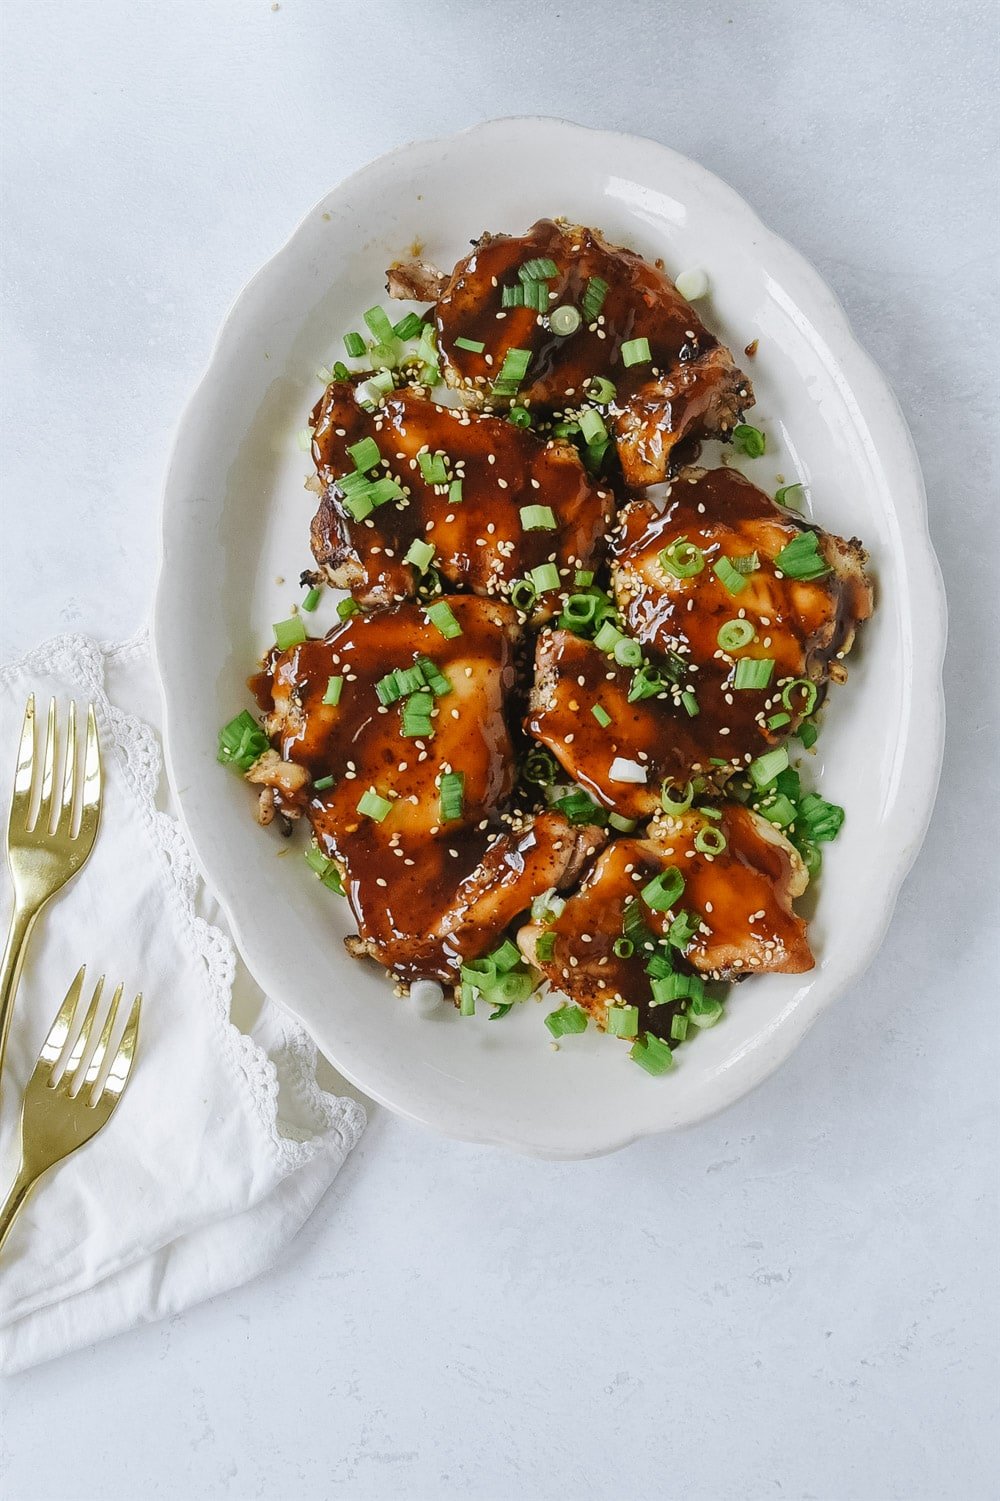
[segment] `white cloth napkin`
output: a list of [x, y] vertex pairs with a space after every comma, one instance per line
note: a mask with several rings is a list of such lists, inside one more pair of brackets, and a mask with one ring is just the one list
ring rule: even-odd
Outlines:
[[[126, 645], [103, 648], [80, 636], [61, 637], [0, 672], [0, 814], [4, 829], [25, 699], [33, 689], [44, 720], [49, 696], [96, 705], [105, 769], [103, 822], [89, 865], [50, 903], [35, 929], [14, 1010], [0, 1098], [0, 1192], [5, 1192], [16, 1168], [20, 1095], [44, 1036], [79, 965], [144, 996], [139, 1047], [130, 1085], [107, 1129], [43, 1180], [15, 1223], [0, 1260], [0, 1370], [10, 1373], [139, 1324], [165, 1317], [252, 1277], [273, 1263], [329, 1186], [366, 1123], [361, 1105], [326, 1093], [316, 1083], [316, 1049], [297, 1023], [262, 995], [236, 957], [219, 911], [205, 890], [169, 804], [157, 733], [160, 695], [144, 634]], [[0, 920], [6, 928], [11, 903], [10, 881], [2, 880]]]

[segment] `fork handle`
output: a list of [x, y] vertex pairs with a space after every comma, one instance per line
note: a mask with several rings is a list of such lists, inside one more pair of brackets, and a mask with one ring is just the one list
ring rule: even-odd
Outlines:
[[0, 1210], [0, 1252], [3, 1247], [15, 1219], [38, 1179], [37, 1177], [26, 1174], [21, 1168]]
[[33, 925], [40, 909], [24, 907], [16, 903], [11, 919], [0, 971], [0, 1072], [2, 1070], [7, 1038], [14, 1001], [28, 943]]

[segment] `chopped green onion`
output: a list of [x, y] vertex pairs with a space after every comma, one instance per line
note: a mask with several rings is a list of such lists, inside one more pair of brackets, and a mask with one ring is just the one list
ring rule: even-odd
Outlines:
[[362, 317], [376, 340], [382, 343], [389, 343], [394, 337], [392, 324], [383, 309], [378, 306], [367, 309]]
[[837, 836], [845, 820], [845, 812], [842, 807], [828, 802], [817, 794], [809, 794], [799, 803], [799, 816], [802, 824], [810, 839], [817, 843], [830, 841]]
[[763, 690], [769, 685], [775, 664], [773, 659], [742, 658], [737, 662], [732, 685], [736, 690]]
[[326, 705], [335, 706], [339, 704], [345, 678], [341, 675], [329, 677], [327, 686], [321, 702]]
[[788, 508], [797, 510], [801, 509], [804, 497], [804, 485], [800, 482], [778, 488], [775, 497], [775, 502]]
[[797, 737], [801, 742], [805, 749], [811, 749], [818, 737], [818, 728], [814, 722], [810, 721], [804, 721], [798, 728], [795, 733]]
[[795, 821], [798, 811], [795, 804], [783, 792], [765, 801], [757, 806], [757, 811], [769, 822], [779, 827], [786, 827]]
[[774, 564], [785, 576], [801, 581], [811, 581], [826, 576], [831, 570], [819, 550], [819, 540], [816, 533], [811, 531], [802, 531], [774, 557]]
[[531, 973], [524, 969], [516, 971], [500, 974], [495, 982], [484, 989], [483, 998], [486, 1002], [495, 1006], [509, 1006], [527, 1000], [536, 985]]
[[342, 897], [346, 894], [340, 872], [334, 861], [326, 858], [316, 845], [312, 844], [305, 852], [304, 858], [307, 864], [320, 880], [323, 885]]
[[512, 1009], [513, 1003], [502, 1003], [497, 1005], [493, 1011], [489, 1015], [488, 1020], [492, 1021], [503, 1017]]
[[493, 384], [493, 394], [502, 397], [514, 397], [527, 372], [533, 353], [528, 349], [512, 348], [506, 352], [502, 366]]
[[799, 838], [797, 842], [797, 847], [811, 879], [815, 878], [821, 869], [822, 861], [822, 854], [818, 847], [810, 841]]
[[293, 617], [273, 625], [273, 629], [277, 647], [283, 652], [307, 640], [307, 635], [304, 623], [298, 615]]
[[[797, 678], [785, 684], [781, 693], [781, 700], [786, 709], [807, 716], [811, 714], [815, 707], [818, 695], [817, 687], [811, 680], [803, 678]], [[792, 702], [792, 694], [797, 690], [801, 691], [803, 701], [799, 706]]]
[[738, 573], [748, 576], [758, 570], [760, 566], [759, 554], [755, 550], [748, 554], [735, 556], [731, 560]]
[[311, 613], [315, 611], [322, 597], [323, 590], [321, 586], [314, 586], [309, 590], [304, 599], [301, 606], [301, 610]]
[[787, 768], [789, 764], [787, 747], [780, 746], [769, 751], [750, 763], [748, 770], [751, 779], [758, 790], [762, 790], [771, 784], [781, 771]]
[[344, 342], [347, 355], [351, 358], [357, 358], [365, 354], [365, 342], [360, 333], [351, 331], [344, 336]]
[[426, 608], [426, 619], [447, 639], [452, 639], [462, 635], [462, 629], [451, 608], [446, 600], [438, 600]]
[[674, 972], [669, 975], [653, 979], [651, 985], [655, 1005], [669, 1004], [684, 999], [700, 999], [704, 994], [704, 981], [700, 976], [682, 974]]
[[651, 910], [664, 912], [670, 909], [684, 892], [686, 882], [678, 867], [668, 866], [643, 887], [641, 894], [642, 899]]
[[611, 717], [603, 707], [599, 704], [594, 704], [591, 711], [593, 716], [602, 727], [607, 727], [611, 722]]
[[374, 507], [368, 493], [346, 495], [343, 502], [345, 508], [353, 519], [358, 522], [365, 520], [371, 513]]
[[354, 599], [350, 598], [346, 598], [338, 602], [336, 609], [339, 617], [342, 621], [346, 621], [353, 616], [360, 613], [360, 607]]
[[609, 814], [609, 824], [618, 831], [625, 833], [631, 833], [637, 828], [637, 820], [625, 817], [615, 812]]
[[721, 820], [722, 815], [720, 810], [711, 806], [701, 805], [698, 810], [703, 816], [715, 821]]
[[565, 304], [552, 309], [549, 315], [550, 327], [555, 334], [561, 337], [569, 336], [581, 326], [581, 315], [577, 308], [571, 305]]
[[735, 596], [742, 592], [747, 586], [747, 578], [734, 567], [730, 559], [725, 556], [720, 556], [712, 566], [713, 573], [731, 596]]
[[569, 822], [575, 824], [603, 824], [606, 820], [606, 814], [585, 791], [579, 790], [558, 799], [551, 805], [553, 811], [560, 813]]
[[594, 638], [594, 644], [598, 649], [612, 654], [621, 640], [626, 639], [623, 634], [611, 620], [604, 620]]
[[493, 964], [498, 974], [506, 973], [521, 962], [521, 954], [516, 945], [509, 939], [505, 939], [499, 947], [490, 953], [487, 957]]
[[313, 791], [319, 791], [327, 790], [334, 785], [335, 778], [331, 775], [327, 775], [317, 780], [313, 783]]
[[629, 1057], [654, 1077], [661, 1076], [671, 1070], [675, 1065], [674, 1055], [667, 1042], [651, 1034], [646, 1033], [644, 1038], [635, 1042], [630, 1050]]
[[375, 821], [381, 823], [392, 809], [392, 803], [370, 788], [362, 796], [357, 805], [357, 811], [364, 816], [370, 817]]
[[335, 380], [340, 381], [346, 380], [350, 377], [351, 373], [347, 366], [340, 361], [336, 361], [332, 368], [332, 375]]
[[446, 462], [446, 456], [441, 453], [420, 452], [417, 456], [418, 465], [423, 479], [430, 485], [444, 485], [450, 482]]
[[671, 1018], [670, 1033], [670, 1037], [672, 1041], [682, 1042], [686, 1040], [688, 1028], [688, 1021], [686, 1015], [682, 1013], [677, 1013]]
[[537, 505], [529, 505], [520, 508], [520, 516], [523, 531], [538, 530], [555, 530], [557, 526], [555, 515], [549, 506]]
[[658, 671], [647, 664], [633, 674], [627, 697], [629, 702], [635, 702], [650, 697], [656, 696], [665, 691], [667, 685], [664, 679]]
[[459, 504], [463, 502], [462, 486], [464, 482], [460, 479], [455, 479], [450, 482], [448, 490], [448, 500], [449, 504]]
[[464, 1016], [475, 1015], [476, 1005], [476, 992], [472, 986], [462, 983], [460, 990], [460, 1014]]
[[524, 429], [532, 427], [532, 417], [528, 409], [522, 406], [517, 406], [511, 408], [507, 415], [507, 420], [516, 427]]
[[662, 568], [671, 575], [679, 579], [696, 576], [704, 569], [705, 561], [703, 551], [685, 537], [680, 537], [659, 553], [659, 561]]
[[529, 570], [528, 577], [536, 591], [539, 595], [549, 590], [559, 588], [560, 582], [558, 570], [555, 564], [549, 562]]
[[627, 367], [651, 361], [651, 353], [648, 338], [642, 337], [623, 342], [620, 351], [623, 364]]
[[700, 712], [699, 707], [695, 693], [688, 690], [681, 693], [681, 703], [689, 717], [696, 717]]
[[537, 590], [530, 579], [518, 579], [511, 584], [509, 595], [511, 603], [516, 608], [526, 613], [532, 610], [537, 600]]
[[463, 337], [457, 337], [454, 341], [455, 347], [471, 352], [481, 353], [485, 350], [485, 346], [484, 342], [470, 339]]
[[599, 405], [605, 405], [613, 401], [617, 393], [615, 385], [605, 377], [595, 376], [589, 381], [589, 395], [591, 400]]
[[269, 741], [267, 736], [248, 710], [244, 710], [219, 730], [217, 757], [219, 762], [242, 772], [247, 772], [269, 748]]
[[533, 920], [549, 922], [553, 921], [560, 916], [565, 908], [565, 900], [555, 894], [553, 888], [536, 896], [531, 903], [530, 913]]
[[608, 282], [597, 276], [588, 277], [582, 300], [582, 310], [584, 318], [588, 324], [592, 323], [597, 320], [601, 312], [608, 289]]
[[610, 1035], [628, 1039], [636, 1038], [638, 1030], [638, 1007], [631, 1005], [615, 1005], [607, 1008], [607, 1031]]
[[397, 339], [408, 341], [415, 337], [420, 333], [423, 323], [422, 317], [418, 314], [411, 311], [392, 327], [393, 334]]
[[580, 430], [588, 444], [593, 444], [604, 440], [608, 436], [605, 424], [600, 414], [592, 407], [584, 407], [580, 413], [579, 422]]
[[536, 941], [535, 950], [538, 960], [543, 963], [550, 962], [553, 957], [556, 939], [556, 933], [550, 930], [541, 934]]
[[537, 280], [527, 281], [523, 286], [523, 305], [529, 307], [540, 313], [548, 311], [550, 296], [549, 288], [546, 282]]
[[401, 732], [404, 738], [432, 738], [434, 733], [431, 717], [434, 701], [432, 695], [425, 690], [412, 693], [405, 700], [402, 711]]
[[427, 570], [434, 558], [436, 550], [435, 545], [418, 538], [413, 540], [404, 556], [403, 561], [411, 564], [422, 572]]
[[624, 936], [631, 939], [636, 949], [649, 947], [656, 943], [656, 936], [647, 925], [639, 898], [631, 897], [625, 902], [622, 919], [622, 928]]
[[766, 440], [764, 433], [749, 424], [741, 423], [734, 427], [732, 436], [734, 445], [738, 451], [754, 458], [761, 456], [765, 452]]
[[686, 1014], [689, 1022], [695, 1026], [702, 1029], [714, 1026], [721, 1018], [723, 1014], [723, 1005], [719, 1000], [708, 997], [696, 997], [691, 1000]]
[[788, 713], [780, 712], [769, 717], [766, 722], [768, 730], [775, 730], [784, 726], [791, 722], [791, 717]]
[[439, 790], [440, 800], [440, 816], [442, 822], [452, 822], [461, 819], [463, 815], [463, 807], [465, 776], [463, 772], [442, 773]]
[[535, 281], [543, 281], [553, 278], [558, 275], [558, 268], [553, 259], [546, 257], [529, 259], [519, 267], [518, 272], [519, 279], [524, 283]]
[[634, 955], [635, 947], [632, 940], [624, 936], [620, 936], [613, 942], [613, 952], [618, 958], [626, 959]]
[[347, 451], [353, 461], [358, 472], [364, 473], [376, 467], [381, 461], [381, 454], [377, 444], [372, 437], [367, 436], [357, 443], [348, 446]]
[[622, 634], [614, 647], [614, 659], [619, 665], [634, 668], [640, 666], [642, 662], [642, 652], [641, 645], [636, 641]]
[[689, 780], [679, 794], [671, 784], [664, 782], [661, 791], [661, 805], [668, 814], [679, 817], [688, 811], [691, 807], [694, 795], [693, 783]]
[[435, 663], [428, 657], [420, 657], [416, 665], [422, 675], [424, 681], [431, 690], [435, 697], [445, 696], [453, 690], [453, 685], [446, 675], [442, 673]]
[[565, 1004], [545, 1016], [545, 1024], [554, 1038], [559, 1038], [566, 1035], [583, 1033], [586, 1029], [588, 1024], [588, 1016], [576, 1005]]
[[717, 643], [724, 651], [731, 652], [739, 649], [747, 645], [754, 639], [756, 632], [751, 622], [743, 618], [727, 620], [719, 629], [717, 635]]
[[674, 966], [672, 957], [668, 949], [661, 948], [650, 956], [645, 966], [646, 973], [653, 979], [662, 979], [674, 973]]
[[666, 934], [668, 944], [683, 952], [697, 935], [699, 927], [699, 920], [688, 912], [681, 912], [672, 922]]
[[580, 628], [593, 624], [599, 602], [597, 597], [592, 595], [572, 594], [566, 600], [559, 621], [560, 627], [579, 632]]
[[518, 284], [502, 286], [501, 307], [506, 308], [523, 306], [525, 301], [523, 285]]
[[713, 856], [721, 854], [727, 847], [728, 841], [725, 834], [718, 828], [708, 825], [698, 830], [693, 841], [695, 849], [700, 853]]
[[395, 670], [387, 674], [376, 683], [376, 693], [381, 704], [388, 706], [395, 702], [403, 696], [404, 688], [399, 684], [399, 671]]

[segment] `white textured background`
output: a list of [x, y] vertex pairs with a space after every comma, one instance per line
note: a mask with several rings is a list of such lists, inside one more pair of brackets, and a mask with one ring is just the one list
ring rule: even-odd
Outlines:
[[933, 827], [879, 959], [772, 1082], [719, 1120], [604, 1161], [553, 1167], [439, 1141], [381, 1113], [286, 1263], [271, 1277], [178, 1319], [9, 1381], [0, 1390], [0, 1486], [7, 1501], [96, 1498], [478, 1501], [770, 1501], [982, 1501], [996, 1493], [998, 1060], [996, 846], [998, 340], [995, 323], [996, 9], [984, 0], [728, 0], [555, 0], [280, 0], [3, 0], [2, 658], [68, 627], [107, 637], [131, 633], [148, 610], [155, 575], [158, 498], [172, 427], [234, 294], [331, 183], [391, 146], [503, 113], [549, 113], [657, 137], [721, 174], [822, 270], [896, 389], [919, 446], [950, 603], [949, 748]]

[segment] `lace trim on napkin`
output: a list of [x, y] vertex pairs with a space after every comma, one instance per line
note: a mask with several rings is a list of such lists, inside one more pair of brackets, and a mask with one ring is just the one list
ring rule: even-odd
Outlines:
[[125, 664], [151, 654], [146, 628], [126, 643], [102, 645], [77, 633], [56, 637], [0, 671], [0, 678], [31, 673], [61, 675], [78, 683], [94, 703], [101, 731], [103, 751], [115, 753], [164, 870], [164, 883], [180, 925], [204, 963], [213, 1017], [223, 1059], [247, 1085], [263, 1135], [286, 1173], [302, 1166], [321, 1148], [320, 1135], [338, 1132], [347, 1152], [357, 1141], [367, 1120], [362, 1106], [350, 1098], [335, 1096], [321, 1089], [316, 1078], [317, 1047], [298, 1023], [283, 1013], [280, 1051], [281, 1087], [290, 1086], [315, 1125], [313, 1137], [280, 1118], [278, 1065], [253, 1038], [238, 1029], [229, 1016], [237, 957], [229, 936], [197, 914], [196, 905], [202, 879], [178, 821], [155, 806], [163, 771], [159, 742], [154, 729], [110, 702], [105, 687], [105, 664], [112, 661]]

